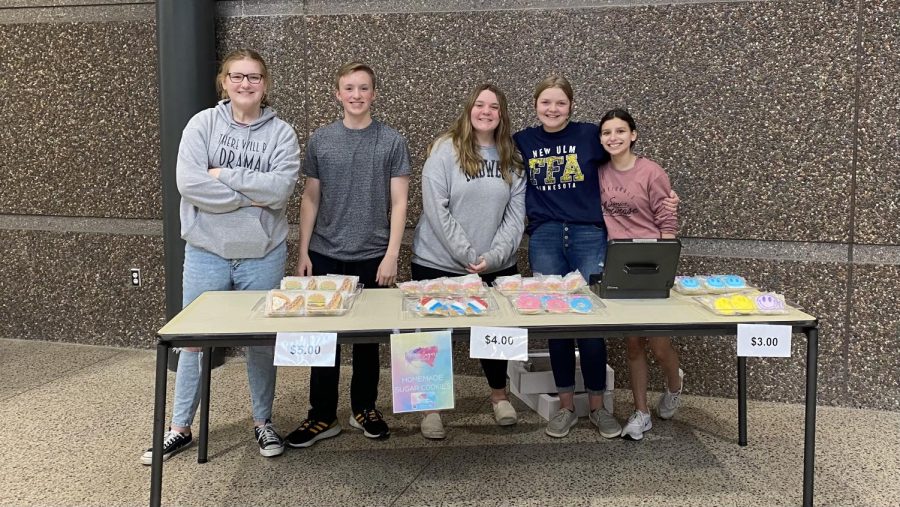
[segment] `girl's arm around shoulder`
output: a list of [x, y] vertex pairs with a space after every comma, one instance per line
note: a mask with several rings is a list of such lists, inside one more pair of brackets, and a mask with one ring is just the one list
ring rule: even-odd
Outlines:
[[664, 201], [669, 198], [672, 190], [669, 178], [665, 171], [655, 162], [649, 159], [641, 158], [649, 173], [648, 184], [648, 195], [655, 224], [660, 230], [662, 238], [674, 238], [677, 231], [677, 215], [664, 205]]

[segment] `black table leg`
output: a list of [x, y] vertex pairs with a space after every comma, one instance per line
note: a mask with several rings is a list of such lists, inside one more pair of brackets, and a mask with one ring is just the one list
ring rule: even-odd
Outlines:
[[746, 362], [746, 357], [738, 357], [738, 410], [739, 438], [738, 440], [739, 446], [747, 446], [747, 385]]
[[204, 347], [202, 350], [201, 373], [202, 380], [201, 386], [200, 425], [199, 440], [198, 463], [206, 463], [208, 460], [208, 426], [211, 376], [212, 352], [212, 347]]
[[156, 374], [155, 383], [155, 394], [152, 445], [150, 507], [159, 507], [161, 503], [162, 475], [162, 467], [163, 461], [162, 456], [165, 427], [166, 394], [167, 386], [167, 368], [169, 347], [167, 343], [160, 341], [157, 346]]
[[808, 507], [813, 507], [815, 444], [816, 411], [817, 401], [817, 371], [818, 349], [818, 328], [810, 328], [806, 330], [807, 337], [806, 394], [805, 417], [804, 464], [803, 489], [803, 506]]

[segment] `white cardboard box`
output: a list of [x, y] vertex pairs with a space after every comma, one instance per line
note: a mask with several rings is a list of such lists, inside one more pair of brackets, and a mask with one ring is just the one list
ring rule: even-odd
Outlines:
[[[539, 414], [544, 420], [549, 420], [559, 409], [559, 397], [555, 394], [537, 393], [524, 393], [519, 390], [523, 374], [530, 375], [543, 372], [526, 372], [523, 362], [509, 361], [510, 392]], [[612, 414], [614, 406], [613, 392], [614, 386], [614, 371], [607, 364], [607, 389], [604, 393], [604, 408]], [[588, 393], [583, 392], [575, 394], [575, 412], [578, 417], [588, 416], [589, 411]], [[553, 389], [554, 393], [556, 389], [554, 384]], [[552, 372], [550, 372], [552, 383]]]
[[[508, 361], [508, 376], [510, 380], [510, 385], [515, 387], [518, 392], [524, 394], [549, 394], [556, 393], [557, 391], [552, 371], [527, 371], [525, 362], [517, 361]], [[575, 389], [576, 393], [585, 392], [583, 377], [580, 368], [576, 368], [575, 375], [576, 384]], [[606, 377], [607, 390], [612, 390], [614, 385], [614, 370], [607, 364]], [[529, 354], [530, 358], [539, 357], [543, 357], [539, 354]]]

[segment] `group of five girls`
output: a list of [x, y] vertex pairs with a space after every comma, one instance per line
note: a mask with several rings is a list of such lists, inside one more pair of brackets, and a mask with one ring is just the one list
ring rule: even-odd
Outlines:
[[[533, 272], [562, 275], [577, 269], [585, 279], [603, 270], [607, 237], [647, 237], [674, 237], [677, 201], [660, 166], [631, 151], [637, 134], [634, 121], [625, 110], [609, 111], [599, 125], [570, 121], [574, 94], [567, 80], [555, 75], [538, 83], [533, 101], [540, 125], [512, 134], [505, 94], [493, 84], [473, 88], [452, 126], [431, 144], [422, 174], [423, 213], [416, 228], [411, 269], [414, 280], [477, 272], [484, 281], [517, 273], [516, 255], [523, 233], [529, 233], [528, 254]], [[216, 80], [221, 99], [217, 106], [194, 115], [183, 131], [176, 171], [181, 200], [182, 236], [186, 242], [183, 282], [183, 306], [207, 290], [262, 290], [276, 287], [285, 272], [288, 225], [285, 206], [300, 176], [300, 149], [293, 128], [276, 116], [266, 97], [273, 80], [261, 55], [245, 48], [226, 55]], [[301, 200], [298, 275], [355, 274], [366, 287], [389, 287], [396, 281], [400, 246], [406, 218], [410, 163], [406, 141], [397, 131], [371, 117], [371, 105], [376, 96], [376, 75], [369, 66], [354, 61], [341, 67], [334, 78], [335, 96], [343, 109], [343, 118], [316, 130], [309, 139], [303, 166], [305, 182]], [[283, 439], [271, 422], [276, 372], [272, 347], [248, 347], [247, 363], [255, 437], [262, 456], [280, 456], [285, 445], [301, 448], [341, 433], [337, 417], [339, 366], [312, 368], [310, 382], [310, 408], [305, 421]], [[576, 340], [590, 403], [590, 419], [604, 437], [640, 438], [651, 427], [646, 397], [646, 337], [628, 339], [628, 356], [636, 409], [624, 428], [602, 407], [607, 352], [603, 338]], [[353, 345], [350, 425], [374, 440], [389, 437], [390, 429], [375, 406], [379, 376], [378, 344]], [[181, 349], [177, 373], [173, 416], [163, 444], [163, 460], [192, 445], [191, 424], [199, 402], [200, 349]], [[550, 339], [551, 364], [561, 407], [546, 426], [547, 435], [564, 438], [574, 425], [575, 341]], [[650, 338], [649, 344], [665, 372], [668, 387], [659, 404], [659, 417], [670, 418], [678, 407], [681, 388], [677, 355], [668, 338]], [[481, 360], [497, 425], [513, 425], [519, 419], [506, 394], [506, 361]], [[439, 412], [427, 412], [420, 423], [423, 437], [439, 439], [446, 435]], [[140, 457], [143, 464], [152, 463], [150, 448]]]

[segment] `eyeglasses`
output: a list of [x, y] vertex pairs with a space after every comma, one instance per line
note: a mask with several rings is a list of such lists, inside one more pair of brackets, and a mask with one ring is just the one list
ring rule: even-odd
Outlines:
[[259, 84], [263, 78], [263, 74], [254, 73], [250, 74], [236, 73], [228, 73], [229, 80], [233, 83], [240, 83], [246, 78], [250, 84]]

